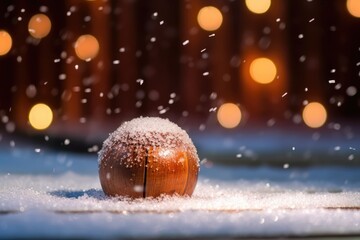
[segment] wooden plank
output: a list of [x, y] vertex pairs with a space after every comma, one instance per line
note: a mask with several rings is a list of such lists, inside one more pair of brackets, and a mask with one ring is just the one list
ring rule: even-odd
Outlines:
[[[232, 214], [248, 212], [260, 212], [270, 210], [287, 211], [310, 210], [319, 210], [340, 211], [338, 210], [347, 211], [360, 211], [360, 206], [355, 206], [351, 207], [344, 206], [342, 207], [327, 207], [305, 208], [288, 208], [290, 207], [282, 208], [262, 208], [240, 209], [205, 209], [207, 208], [201, 209], [187, 209], [183, 210], [179, 209], [159, 210], [146, 210], [142, 209], [136, 210], [102, 210], [98, 209], [88, 210], [76, 210], [78, 209], [70, 210], [72, 209], [64, 210], [56, 210], [50, 209], [49, 212], [53, 212], [59, 214], [86, 214], [103, 213], [107, 213], [123, 215], [140, 214], [166, 214], [186, 212], [190, 211], [194, 212], [215, 213], [225, 213]], [[0, 215], [15, 214], [19, 214], [23, 211], [16, 210], [0, 210]]]

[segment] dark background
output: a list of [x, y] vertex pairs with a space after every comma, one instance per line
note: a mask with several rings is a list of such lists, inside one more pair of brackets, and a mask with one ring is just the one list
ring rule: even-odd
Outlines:
[[[6, 30], [13, 37], [13, 44], [9, 53], [0, 57], [0, 111], [2, 131], [6, 134], [17, 134], [29, 136], [49, 135], [86, 140], [101, 139], [123, 122], [137, 116], [155, 116], [166, 117], [188, 130], [195, 132], [214, 129], [230, 134], [236, 134], [243, 129], [255, 131], [269, 126], [269, 121], [275, 122], [278, 131], [294, 128], [307, 129], [306, 125], [297, 120], [301, 114], [304, 100], [321, 102], [328, 111], [328, 119], [321, 131], [330, 131], [334, 125], [356, 128], [360, 115], [360, 95], [348, 96], [345, 90], [351, 86], [360, 89], [360, 19], [350, 15], [347, 9], [345, 0], [273, 0], [270, 8], [265, 14], [255, 14], [249, 11], [243, 0], [195, 1], [178, 0], [168, 1], [153, 0], [149, 1], [134, 0], [114, 1], [108, 0], [82, 1], [78, 0], [56, 1], [13, 1], [1, 0], [0, 5], [0, 29]], [[264, 85], [253, 82], [248, 73], [249, 62], [256, 57], [268, 57], [276, 63], [279, 77], [270, 84]], [[210, 108], [218, 107], [225, 102], [232, 102], [240, 106], [244, 117], [239, 127], [230, 130], [222, 128], [216, 120], [216, 112], [209, 112]], [[28, 123], [28, 114], [31, 107], [38, 102], [46, 103], [54, 111], [54, 120], [51, 126], [43, 131], [34, 130]], [[89, 63], [76, 57], [73, 44], [81, 34], [93, 34], [101, 44], [99, 54]], [[222, 13], [224, 19], [220, 28], [212, 33], [199, 28], [196, 18], [198, 11], [206, 5], [216, 6]], [[42, 9], [47, 9], [44, 13], [50, 18], [52, 25], [50, 34], [41, 40], [33, 39], [29, 34], [27, 25], [30, 18]], [[26, 93], [29, 86], [36, 88], [36, 95], [29, 97]], [[175, 93], [174, 103], [169, 105], [170, 93]], [[66, 80], [59, 80], [59, 74], [66, 74]], [[113, 60], [120, 60], [120, 64], [113, 64]], [[333, 78], [337, 84], [328, 84]], [[141, 86], [137, 79], [145, 80]], [[183, 45], [184, 40], [189, 40], [188, 45]], [[63, 51], [68, 56], [60, 58]], [[301, 56], [306, 56], [305, 61], [300, 61]], [[209, 72], [209, 76], [203, 76], [203, 72]], [[92, 17], [90, 21], [84, 20], [88, 16]], [[125, 52], [119, 52], [120, 48], [125, 48]], [[340, 82], [341, 88], [334, 88]], [[163, 115], [161, 109], [167, 109]], [[54, 59], [61, 59], [57, 64]], [[157, 41], [151, 42], [153, 36]], [[68, 57], [73, 60], [67, 63]], [[102, 92], [104, 97], [98, 96]]]

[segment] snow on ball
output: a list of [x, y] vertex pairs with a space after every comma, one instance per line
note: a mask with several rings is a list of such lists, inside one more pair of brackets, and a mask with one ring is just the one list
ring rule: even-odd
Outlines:
[[170, 195], [174, 194], [191, 196], [197, 183], [199, 168], [199, 159], [195, 148], [187, 133], [177, 125], [166, 119], [154, 117], [140, 117], [124, 123], [104, 141], [103, 146], [99, 153], [99, 174], [101, 185], [106, 195], [111, 196], [126, 196], [136, 198], [157, 197], [163, 194]]

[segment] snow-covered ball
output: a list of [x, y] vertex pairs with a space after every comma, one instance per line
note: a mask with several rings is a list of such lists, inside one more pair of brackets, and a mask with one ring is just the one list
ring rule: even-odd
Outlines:
[[191, 196], [197, 183], [199, 168], [199, 159], [194, 145], [186, 132], [177, 125], [169, 120], [155, 117], [140, 117], [124, 123], [104, 141], [103, 147], [99, 153], [99, 174], [101, 185], [106, 195], [113, 196], [126, 196], [135, 198], [140, 197], [156, 197], [163, 194], [170, 195], [174, 194]]

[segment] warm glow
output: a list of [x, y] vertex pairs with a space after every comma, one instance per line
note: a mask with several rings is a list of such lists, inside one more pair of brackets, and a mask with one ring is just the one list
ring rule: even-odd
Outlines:
[[29, 121], [32, 127], [38, 130], [42, 130], [48, 128], [52, 122], [53, 118], [53, 114], [51, 109], [46, 104], [40, 103], [35, 105], [31, 108], [31, 109], [29, 113]]
[[94, 36], [90, 35], [81, 35], [77, 40], [74, 47], [75, 47], [75, 50], [76, 54], [80, 59], [85, 60], [90, 60], [96, 57], [99, 51], [99, 45], [98, 41]]
[[197, 21], [201, 28], [207, 31], [213, 31], [217, 30], [221, 26], [223, 19], [222, 12], [221, 14], [220, 10], [215, 7], [211, 6], [207, 6], [202, 8], [201, 8], [197, 16]]
[[40, 39], [46, 37], [49, 33], [51, 29], [51, 22], [49, 18], [46, 15], [42, 14], [35, 14], [30, 20], [28, 24], [28, 30], [31, 36], [32, 36], [35, 38]]
[[270, 83], [275, 79], [277, 72], [276, 66], [275, 65], [270, 59], [266, 58], [258, 58], [254, 60], [253, 60], [250, 65], [250, 70], [249, 68], [251, 78], [255, 81], [262, 84], [266, 84]]
[[352, 16], [357, 17], [359, 18], [360, 16], [360, 1], [358, 0], [347, 0], [346, 5], [347, 9]]
[[236, 105], [232, 103], [226, 103], [222, 105], [221, 105], [217, 112], [217, 118], [220, 125], [226, 128], [233, 128], [239, 125], [240, 121], [241, 121], [242, 115], [239, 107]]
[[3, 30], [0, 30], [0, 56], [7, 54], [10, 50], [12, 46], [12, 39], [10, 35], [7, 31]]
[[257, 14], [261, 14], [267, 12], [271, 5], [271, 0], [245, 0], [245, 3], [248, 9], [252, 12]]
[[304, 121], [306, 125], [312, 128], [318, 128], [322, 126], [326, 121], [327, 117], [327, 113], [326, 110], [323, 105], [317, 102], [312, 102], [308, 104], [307, 104], [304, 109], [302, 115]]

